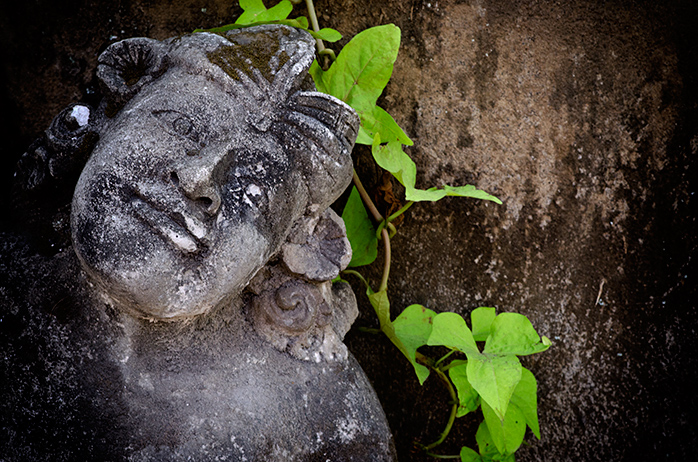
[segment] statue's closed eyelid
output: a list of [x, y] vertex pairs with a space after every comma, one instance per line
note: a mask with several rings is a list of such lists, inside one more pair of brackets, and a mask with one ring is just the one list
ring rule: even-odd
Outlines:
[[172, 110], [158, 110], [152, 111], [152, 115], [165, 130], [172, 135], [183, 137], [202, 146], [206, 144], [203, 138], [201, 130], [198, 129], [197, 124], [192, 118], [178, 111]]

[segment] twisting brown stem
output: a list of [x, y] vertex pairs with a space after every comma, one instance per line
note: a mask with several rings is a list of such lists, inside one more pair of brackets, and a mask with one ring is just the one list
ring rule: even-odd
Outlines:
[[383, 217], [377, 209], [367, 192], [363, 186], [355, 170], [353, 172], [353, 181], [364, 203], [369, 210], [373, 217], [376, 223], [381, 223], [384, 219]]
[[[384, 243], [384, 264], [383, 273], [380, 286], [379, 291], [387, 289], [391, 260], [391, 254], [390, 237], [387, 229], [383, 228], [381, 232], [381, 236]], [[383, 222], [384, 218], [377, 209], [361, 182], [355, 170], [353, 172], [353, 181], [365, 205], [373, 216], [374, 220], [379, 223]]]
[[387, 290], [387, 287], [390, 269], [391, 259], [391, 251], [390, 238], [387, 230], [384, 228], [382, 231], [382, 237], [384, 244], [384, 249], [385, 253], [384, 258], [384, 265], [382, 278], [380, 287], [378, 291]]
[[[306, 4], [312, 28], [315, 32], [319, 32], [320, 29], [316, 14], [314, 7], [313, 0], [306, 0]], [[316, 39], [318, 52], [325, 50], [324, 43], [320, 38]]]

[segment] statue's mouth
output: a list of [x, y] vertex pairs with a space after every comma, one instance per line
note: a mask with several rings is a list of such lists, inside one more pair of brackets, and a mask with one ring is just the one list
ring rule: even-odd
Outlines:
[[183, 213], [168, 213], [161, 210], [153, 204], [145, 199], [136, 195], [131, 198], [131, 203], [137, 215], [151, 227], [179, 250], [187, 254], [197, 253], [205, 249], [206, 245], [202, 240], [206, 235], [206, 230], [203, 224], [196, 219]]

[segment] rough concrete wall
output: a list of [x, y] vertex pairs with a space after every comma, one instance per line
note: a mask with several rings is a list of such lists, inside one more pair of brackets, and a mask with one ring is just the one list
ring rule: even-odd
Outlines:
[[[553, 339], [553, 349], [524, 362], [538, 377], [542, 440], [520, 450], [519, 460], [694, 460], [698, 458], [697, 344], [695, 183], [698, 148], [698, 91], [695, 74], [698, 52], [694, 29], [698, 12], [689, 1], [666, 2], [410, 1], [337, 0], [317, 3], [321, 22], [350, 36], [370, 26], [392, 22], [403, 29], [403, 43], [393, 77], [381, 101], [416, 141], [409, 151], [419, 168], [418, 186], [472, 183], [501, 197], [504, 206], [451, 198], [436, 204], [418, 204], [409, 211], [395, 240], [391, 292], [395, 313], [412, 302], [465, 314], [479, 305], [527, 314], [539, 332]], [[17, 3], [2, 12], [4, 93], [6, 143], [3, 162], [16, 156], [64, 105], [89, 96], [97, 53], [117, 37], [147, 35], [160, 39], [202, 26], [216, 26], [234, 19], [237, 9], [226, 1], [99, 2], [83, 0], [80, 7], [61, 7], [57, 2]], [[435, 440], [446, 421], [445, 390], [431, 380], [420, 388], [408, 366], [383, 339], [353, 331], [348, 342], [383, 399], [402, 461], [427, 460], [410, 450], [412, 440]], [[458, 422], [442, 452], [456, 452], [461, 441], [474, 446], [475, 419]], [[380, 179], [363, 150], [357, 150], [358, 169], [370, 186]], [[359, 323], [374, 324], [365, 298]]]
[[[695, 274], [696, 226], [693, 212], [698, 138], [694, 76], [690, 74], [696, 58], [681, 34], [686, 15], [696, 13], [680, 7], [578, 1], [574, 2], [433, 2], [415, 9], [384, 104], [416, 138], [411, 153], [422, 173], [417, 182], [422, 186], [473, 182], [503, 199], [504, 207], [450, 198], [436, 205], [413, 206], [394, 243], [393, 299], [398, 308], [417, 302], [433, 309], [466, 313], [480, 305], [526, 314], [537, 328], [553, 340], [552, 350], [524, 362], [538, 376], [543, 441], [521, 450], [521, 460], [691, 460], [697, 457], [696, 382], [695, 362], [696, 306]], [[417, 438], [435, 440], [442, 423], [426, 408], [416, 419], [427, 423]], [[399, 441], [417, 429], [402, 421], [393, 428]], [[396, 18], [386, 9], [386, 21], [404, 21], [405, 11]], [[406, 398], [399, 411], [410, 408]], [[400, 379], [391, 383], [396, 394]]]

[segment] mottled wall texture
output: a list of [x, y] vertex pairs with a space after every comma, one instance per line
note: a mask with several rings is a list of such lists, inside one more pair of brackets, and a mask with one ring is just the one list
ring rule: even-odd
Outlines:
[[[403, 30], [403, 41], [393, 78], [381, 101], [416, 141], [408, 151], [419, 166], [418, 186], [472, 183], [502, 198], [504, 206], [453, 198], [412, 207], [394, 240], [394, 262], [390, 292], [396, 312], [411, 303], [465, 314], [479, 305], [526, 314], [540, 332], [554, 341], [550, 352], [524, 360], [538, 378], [542, 440], [521, 449], [518, 461], [599, 460], [698, 460], [698, 367], [696, 263], [698, 239], [695, 217], [698, 143], [698, 9], [692, 1], [539, 1], [435, 0], [425, 1], [317, 0], [321, 24], [339, 29], [347, 38], [368, 27], [393, 22]], [[0, 13], [3, 189], [8, 190], [13, 162], [67, 103], [95, 98], [94, 70], [97, 54], [115, 40], [131, 36], [165, 37], [229, 22], [240, 12], [236, 5], [219, 0], [47, 1], [8, 3]], [[427, 460], [412, 450], [412, 440], [435, 440], [446, 421], [446, 391], [432, 379], [420, 388], [406, 362], [382, 338], [354, 330], [347, 341], [377, 389], [389, 419], [402, 461]], [[456, 452], [461, 441], [473, 445], [476, 419], [458, 421], [442, 452]], [[365, 150], [356, 149], [357, 169], [375, 191], [382, 181]], [[360, 298], [362, 313], [358, 325], [375, 326], [366, 298]], [[9, 211], [2, 214], [6, 227], [23, 226]], [[37, 242], [52, 239], [50, 226]], [[375, 281], [380, 268], [369, 269]]]

